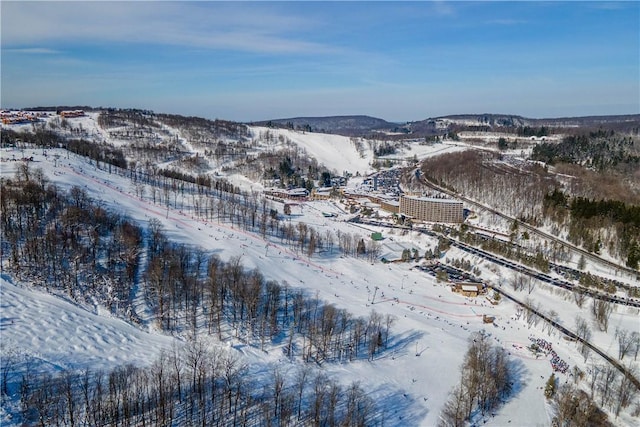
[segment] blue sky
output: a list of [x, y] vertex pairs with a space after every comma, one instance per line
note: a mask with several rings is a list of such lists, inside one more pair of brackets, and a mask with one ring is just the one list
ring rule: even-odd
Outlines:
[[82, 105], [143, 108], [161, 112], [245, 121], [287, 117], [364, 114], [395, 121], [409, 121], [450, 114], [475, 113], [504, 113], [541, 117], [640, 113], [640, 3], [636, 2], [138, 2], [4, 2], [0, 3], [1, 25], [1, 104], [3, 108], [43, 105]]

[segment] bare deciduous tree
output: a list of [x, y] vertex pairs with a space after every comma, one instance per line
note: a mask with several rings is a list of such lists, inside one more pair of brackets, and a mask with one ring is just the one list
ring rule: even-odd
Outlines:
[[638, 344], [637, 344], [640, 339], [640, 334], [636, 331], [630, 332], [624, 329], [616, 328], [615, 335], [618, 341], [618, 356], [621, 361], [624, 358], [626, 354], [632, 351]]
[[613, 304], [603, 299], [594, 299], [592, 306], [592, 313], [595, 320], [597, 324], [601, 331], [607, 332], [608, 328], [609, 320], [611, 314], [613, 310]]
[[[592, 333], [586, 320], [580, 316], [575, 318], [576, 326], [576, 334], [580, 339], [588, 342], [591, 339]], [[585, 362], [591, 349], [582, 342], [579, 343], [580, 348], [580, 352], [585, 359]]]

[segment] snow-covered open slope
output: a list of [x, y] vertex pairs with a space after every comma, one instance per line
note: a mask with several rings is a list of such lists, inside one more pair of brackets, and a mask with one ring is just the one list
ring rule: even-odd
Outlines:
[[[325, 364], [322, 369], [330, 376], [344, 382], [359, 381], [385, 408], [388, 415], [387, 425], [435, 425], [449, 393], [459, 380], [459, 371], [470, 334], [483, 329], [491, 333], [493, 341], [510, 351], [518, 375], [516, 393], [487, 421], [487, 425], [550, 425], [550, 412], [541, 390], [552, 371], [548, 359], [535, 359], [525, 348], [531, 336], [549, 339], [561, 358], [585, 371], [591, 363], [603, 363], [592, 355], [586, 364], [574, 345], [563, 340], [556, 333], [543, 331], [541, 325], [530, 327], [515, 318], [517, 307], [506, 300], [496, 307], [481, 299], [469, 299], [453, 293], [430, 276], [411, 268], [416, 264], [373, 264], [365, 259], [343, 258], [337, 249], [308, 257], [297, 252], [276, 238], [264, 238], [224, 223], [205, 221], [190, 214], [191, 199], [184, 197], [184, 209], [177, 210], [152, 202], [148, 187], [139, 198], [133, 184], [124, 177], [97, 169], [85, 159], [62, 150], [33, 150], [4, 149], [0, 153], [2, 159], [33, 157], [32, 167], [41, 167], [51, 181], [66, 189], [77, 184], [107, 208], [120, 211], [144, 226], [153, 218], [161, 222], [167, 235], [178, 242], [196, 245], [224, 260], [239, 256], [246, 269], [258, 268], [265, 277], [300, 288], [358, 316], [368, 316], [372, 309], [395, 317], [390, 350], [372, 362], [362, 361], [337, 365]], [[176, 339], [153, 333], [153, 325], [145, 324], [142, 330], [108, 316], [96, 307], [88, 311], [30, 288], [28, 284], [14, 284], [8, 276], [1, 281], [2, 323], [0, 327], [3, 354], [10, 350], [40, 358], [43, 369], [98, 367], [108, 368], [123, 363], [150, 364], [160, 350], [172, 346]], [[348, 137], [278, 129], [252, 128], [254, 135], [267, 131], [292, 141], [330, 169], [365, 174], [371, 170], [372, 151], [365, 142], [359, 150]], [[312, 202], [301, 205], [289, 219], [292, 223], [303, 222], [323, 233], [327, 231], [356, 234], [367, 238], [373, 229], [345, 222], [342, 209], [330, 202]], [[556, 310], [561, 323], [572, 329], [576, 315], [590, 319], [589, 306], [582, 310], [540, 286], [529, 296], [547, 310]], [[633, 330], [638, 326], [638, 312], [622, 308], [612, 314], [610, 334], [594, 331], [594, 342], [610, 354], [616, 355], [616, 343], [612, 331], [617, 327]], [[255, 366], [273, 363], [294, 367], [293, 363], [282, 357], [282, 349], [275, 345], [265, 352], [229, 339], [224, 344]], [[422, 253], [436, 244], [434, 239], [414, 234], [403, 235], [382, 230], [388, 240], [401, 247], [417, 247]], [[416, 145], [396, 157], [424, 157], [449, 151], [467, 149], [464, 145], [445, 144]], [[127, 143], [113, 138], [97, 126], [95, 113], [74, 122], [75, 126], [81, 124], [87, 135], [116, 144]], [[509, 275], [508, 271], [491, 272], [481, 259], [470, 258], [483, 269], [483, 278], [497, 282]], [[2, 162], [0, 172], [3, 177], [12, 176], [19, 162]], [[245, 188], [260, 188], [259, 184], [240, 177], [233, 181]], [[482, 324], [482, 314], [496, 316], [496, 326]], [[470, 255], [452, 249], [447, 256], [465, 258]], [[615, 421], [621, 425], [634, 425], [633, 420], [623, 417]], [[339, 216], [330, 219], [323, 216], [322, 212], [335, 212]], [[178, 130], [166, 127], [167, 132], [179, 136]], [[560, 375], [561, 382], [569, 380], [569, 375]]]
[[[152, 203], [148, 191], [143, 199], [136, 197], [129, 182], [123, 177], [97, 169], [82, 158], [61, 152], [57, 160], [52, 149], [44, 156], [42, 150], [3, 151], [2, 158], [9, 158], [14, 154], [34, 157], [33, 167], [41, 167], [52, 181], [64, 188], [79, 185], [108, 208], [119, 210], [144, 225], [152, 218], [160, 219], [170, 239], [196, 245], [225, 259], [239, 255], [246, 268], [259, 268], [266, 278], [289, 283], [351, 312], [357, 316], [367, 316], [372, 309], [397, 318], [392, 328], [393, 341], [388, 352], [372, 362], [362, 361], [339, 365], [325, 364], [323, 368], [329, 376], [345, 382], [356, 380], [376, 399], [380, 399], [389, 414], [388, 425], [435, 425], [448, 393], [459, 380], [459, 369], [466, 350], [468, 338], [473, 331], [488, 330], [495, 342], [510, 351], [518, 376], [516, 393], [487, 421], [487, 425], [548, 425], [551, 419], [541, 390], [552, 371], [549, 359], [535, 359], [525, 348], [531, 335], [549, 340], [560, 357], [572, 366], [576, 364], [585, 370], [585, 364], [574, 345], [563, 340], [554, 332], [542, 331], [540, 326], [529, 329], [523, 321], [515, 318], [516, 306], [508, 301], [494, 307], [484, 300], [466, 298], [456, 294], [430, 276], [411, 268], [414, 264], [372, 264], [364, 259], [342, 258], [336, 250], [308, 258], [281, 244], [278, 239], [267, 240], [224, 223], [207, 222], [191, 216], [188, 210], [178, 211]], [[172, 339], [141, 331], [121, 321], [91, 313], [38, 291], [28, 290], [2, 280], [2, 340], [19, 352], [38, 355], [54, 369], [59, 367], [110, 366], [123, 362], [150, 363], [159, 350], [171, 345]], [[341, 212], [328, 201], [304, 204], [298, 215], [291, 217], [292, 222], [302, 221], [323, 231], [330, 230], [367, 236], [371, 231], [340, 220], [324, 218], [322, 212]], [[230, 347], [252, 363], [288, 363], [277, 346], [269, 348], [266, 355], [251, 346]], [[387, 234], [387, 238], [423, 249], [435, 246], [435, 241], [415, 235]], [[632, 325], [638, 313], [618, 313], [611, 324]], [[561, 312], [564, 306], [537, 289], [543, 301]], [[2, 163], [2, 176], [11, 176], [17, 162]], [[496, 326], [482, 324], [482, 314], [496, 315]], [[609, 351], [613, 351], [611, 337], [597, 339]], [[632, 425], [631, 421], [619, 418], [618, 423]], [[569, 380], [569, 376], [560, 374], [561, 382]], [[570, 326], [572, 313], [563, 321]]]
[[2, 331], [2, 352], [11, 351], [34, 358], [42, 365], [35, 368], [43, 371], [49, 367], [55, 370], [68, 369], [108, 369], [128, 363], [139, 365], [145, 365], [154, 360], [161, 351], [170, 349], [174, 340], [170, 337], [156, 332], [144, 331], [120, 319], [109, 316], [107, 311], [96, 308], [95, 312], [91, 312], [67, 300], [51, 295], [40, 289], [34, 289], [25, 284], [15, 284], [9, 276], [3, 275], [0, 284], [0, 301], [2, 301], [2, 312], [0, 327]]
[[349, 137], [338, 135], [297, 131], [285, 129], [273, 129], [261, 127], [252, 127], [253, 135], [269, 132], [273, 134], [277, 137], [285, 137], [305, 150], [308, 154], [317, 159], [318, 163], [323, 164], [327, 167], [336, 170], [340, 175], [346, 170], [354, 175], [359, 172], [362, 175], [372, 170], [370, 165], [373, 159], [373, 153], [366, 143], [362, 143], [362, 152], [359, 151]]
[[[205, 143], [190, 140], [191, 135], [188, 130], [173, 127], [158, 119], [148, 118], [155, 126], [144, 127], [121, 120], [116, 124], [104, 127], [99, 124], [100, 112], [87, 112], [85, 116], [62, 119], [53, 111], [45, 113], [35, 126], [48, 130], [53, 129], [62, 136], [74, 139], [81, 138], [100, 143], [107, 143], [117, 147], [124, 147], [134, 144], [147, 144], [151, 147], [161, 144], [172, 144], [172, 147], [180, 150], [182, 157], [200, 156], [204, 163], [209, 163], [209, 169], [206, 173], [221, 173], [225, 167], [229, 167], [234, 161], [214, 161], [205, 155], [205, 150], [214, 150], [213, 140], [222, 141], [230, 146], [238, 144], [242, 137], [217, 137], [209, 135], [212, 141]], [[361, 138], [352, 138], [340, 135], [253, 126], [248, 126], [250, 137], [255, 145], [250, 151], [254, 154], [259, 153], [267, 149], [277, 151], [283, 149], [289, 144], [299, 147], [320, 164], [340, 175], [347, 172], [353, 175], [366, 175], [374, 171], [372, 164], [376, 159], [373, 148], [379, 141], [371, 141]], [[398, 150], [394, 154], [379, 157], [379, 159], [404, 160], [415, 157], [419, 159], [448, 152], [469, 149], [464, 144], [448, 141], [437, 144], [422, 144], [417, 141], [394, 144]], [[2, 126], [17, 131], [31, 131], [34, 125], [28, 124], [13, 124]], [[167, 162], [156, 166], [165, 168], [169, 166], [179, 168], [176, 162], [181, 156], [172, 156]], [[129, 159], [145, 165], [149, 159]]]

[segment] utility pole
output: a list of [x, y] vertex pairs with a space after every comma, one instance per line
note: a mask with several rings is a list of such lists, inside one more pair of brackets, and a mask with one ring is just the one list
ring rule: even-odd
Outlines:
[[377, 291], [380, 288], [377, 286], [375, 286], [374, 293], [373, 295], [371, 304], [374, 304], [375, 303], [375, 299]]

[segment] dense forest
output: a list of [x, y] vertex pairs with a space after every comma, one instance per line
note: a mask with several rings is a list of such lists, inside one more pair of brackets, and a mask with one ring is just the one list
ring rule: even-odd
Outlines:
[[555, 166], [558, 175], [537, 163], [527, 162], [516, 164], [503, 162], [501, 154], [473, 151], [447, 154], [427, 159], [421, 163], [422, 176], [429, 181], [494, 207], [511, 216], [536, 226], [550, 225], [554, 235], [564, 235], [571, 242], [599, 255], [605, 250], [636, 270], [640, 265], [640, 234], [638, 204], [640, 197], [640, 183], [637, 175], [640, 168], [640, 158], [634, 138], [601, 129], [590, 133], [566, 136], [561, 143], [542, 142], [534, 147], [531, 157]]
[[568, 222], [569, 233], [567, 238], [573, 243], [578, 244], [595, 253], [600, 253], [604, 243], [597, 232], [601, 228], [613, 228], [618, 239], [615, 248], [620, 256], [624, 258], [628, 267], [636, 269], [640, 266], [640, 206], [632, 205], [616, 200], [595, 200], [582, 197], [572, 197], [556, 189], [544, 196], [543, 207], [545, 214], [557, 221]]
[[[501, 153], [470, 150], [432, 157], [424, 160], [420, 168], [422, 176], [434, 183], [461, 193], [470, 198], [481, 201], [489, 205], [498, 207], [508, 215], [535, 223], [540, 221], [540, 210], [543, 197], [558, 184], [555, 178], [546, 170], [538, 164], [524, 163], [513, 165], [502, 161]], [[509, 200], [510, 204], [505, 204], [504, 200]]]
[[565, 163], [578, 164], [599, 171], [616, 171], [622, 173], [635, 173], [640, 167], [640, 148], [632, 137], [619, 135], [612, 130], [605, 130], [601, 129], [587, 134], [568, 135], [559, 143], [552, 143], [544, 142], [535, 146], [532, 151], [531, 158], [548, 164]]

